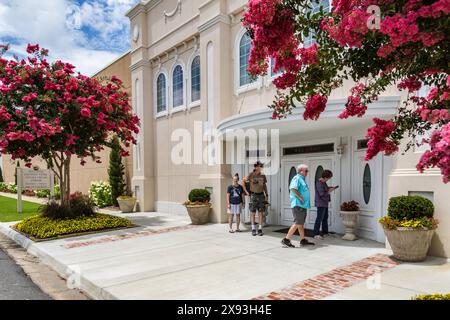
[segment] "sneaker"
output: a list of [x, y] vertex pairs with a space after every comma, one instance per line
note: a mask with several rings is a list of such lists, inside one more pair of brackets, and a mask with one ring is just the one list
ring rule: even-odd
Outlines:
[[325, 238], [320, 235], [316, 235], [315, 237], [314, 235], [314, 239], [321, 240], [323, 240]]
[[302, 239], [300, 242], [301, 247], [302, 246], [309, 245], [315, 245], [315, 243], [311, 242], [306, 239]]
[[259, 229], [258, 231], [258, 235], [261, 236], [263, 236], [263, 232], [262, 229]]
[[254, 228], [252, 231], [252, 236], [256, 236], [257, 234], [257, 232]]
[[284, 247], [288, 247], [293, 248], [296, 246], [294, 245], [293, 245], [289, 239], [285, 238], [281, 240], [281, 242]]

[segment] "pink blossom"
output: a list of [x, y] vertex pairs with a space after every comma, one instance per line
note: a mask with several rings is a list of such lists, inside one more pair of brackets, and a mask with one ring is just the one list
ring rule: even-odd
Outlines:
[[37, 94], [35, 93], [29, 93], [29, 94], [23, 97], [22, 100], [24, 102], [28, 103], [32, 101], [37, 99]]
[[307, 64], [308, 65], [313, 64], [317, 64], [319, 63], [318, 50], [318, 46], [315, 42], [314, 44], [307, 48], [304, 48], [300, 49], [300, 53], [302, 61], [303, 64]]
[[36, 52], [40, 50], [40, 46], [38, 44], [32, 45], [33, 44], [28, 44], [27, 49], [26, 48], [27, 53], [31, 54]]
[[80, 113], [83, 117], [91, 117], [91, 110], [88, 108], [83, 108]]
[[327, 103], [327, 98], [319, 94], [315, 94], [315, 95], [309, 97], [309, 98], [305, 105], [305, 110], [303, 116], [305, 120], [309, 119], [313, 120], [317, 120], [322, 112], [324, 111]]
[[367, 161], [371, 160], [374, 157], [380, 152], [384, 151], [385, 155], [390, 155], [398, 150], [398, 146], [391, 140], [389, 140], [389, 136], [393, 133], [396, 128], [395, 123], [391, 120], [385, 120], [377, 118], [372, 119], [376, 125], [368, 129], [366, 137], [369, 139], [368, 148], [366, 152], [365, 159]]

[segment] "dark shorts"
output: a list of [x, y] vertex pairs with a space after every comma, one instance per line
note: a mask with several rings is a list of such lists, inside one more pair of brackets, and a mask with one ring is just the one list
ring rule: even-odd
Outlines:
[[306, 209], [297, 206], [293, 208], [292, 207], [292, 211], [294, 220], [294, 224], [300, 225], [304, 225], [305, 221], [306, 221], [307, 211]]
[[250, 197], [250, 199], [249, 208], [250, 212], [254, 212], [259, 211], [257, 212], [261, 213], [265, 212], [265, 197], [264, 193], [258, 194], [252, 193]]

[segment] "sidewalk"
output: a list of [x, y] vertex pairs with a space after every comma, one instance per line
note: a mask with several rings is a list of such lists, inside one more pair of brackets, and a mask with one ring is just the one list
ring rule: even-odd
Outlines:
[[389, 253], [382, 244], [367, 240], [359, 240], [352, 242], [341, 240], [338, 236], [318, 242], [315, 247], [290, 249], [280, 247], [283, 234], [272, 231], [282, 227], [266, 227], [264, 237], [252, 237], [249, 232], [229, 234], [226, 225], [212, 224], [201, 226], [191, 226], [188, 217], [158, 213], [135, 213], [125, 215], [142, 227], [39, 243], [33, 243], [9, 228], [10, 223], [0, 223], [0, 231], [12, 238], [54, 268], [57, 272], [96, 299], [304, 299], [409, 299], [416, 294], [448, 292], [450, 287], [450, 265], [447, 260], [429, 257], [424, 263], [415, 264], [399, 263], [389, 258]]

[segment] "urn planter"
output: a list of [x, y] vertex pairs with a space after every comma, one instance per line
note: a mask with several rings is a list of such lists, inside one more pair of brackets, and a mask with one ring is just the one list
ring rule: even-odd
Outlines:
[[211, 205], [211, 204], [207, 203], [209, 204], [191, 204], [193, 205], [187, 204], [185, 205], [193, 225], [200, 225], [205, 224], [209, 222], [209, 216]]
[[342, 222], [345, 227], [345, 235], [341, 238], [344, 240], [353, 241], [358, 239], [355, 233], [355, 230], [357, 226], [359, 211], [340, 211], [340, 215], [342, 219]]
[[134, 211], [134, 209], [136, 202], [136, 198], [132, 197], [118, 197], [117, 199], [120, 209], [122, 212], [123, 213], [130, 213]]
[[394, 257], [399, 260], [409, 262], [417, 262], [425, 260], [428, 252], [435, 229], [424, 229], [402, 228], [400, 227], [396, 229], [390, 229], [384, 228], [385, 234], [393, 252]]

